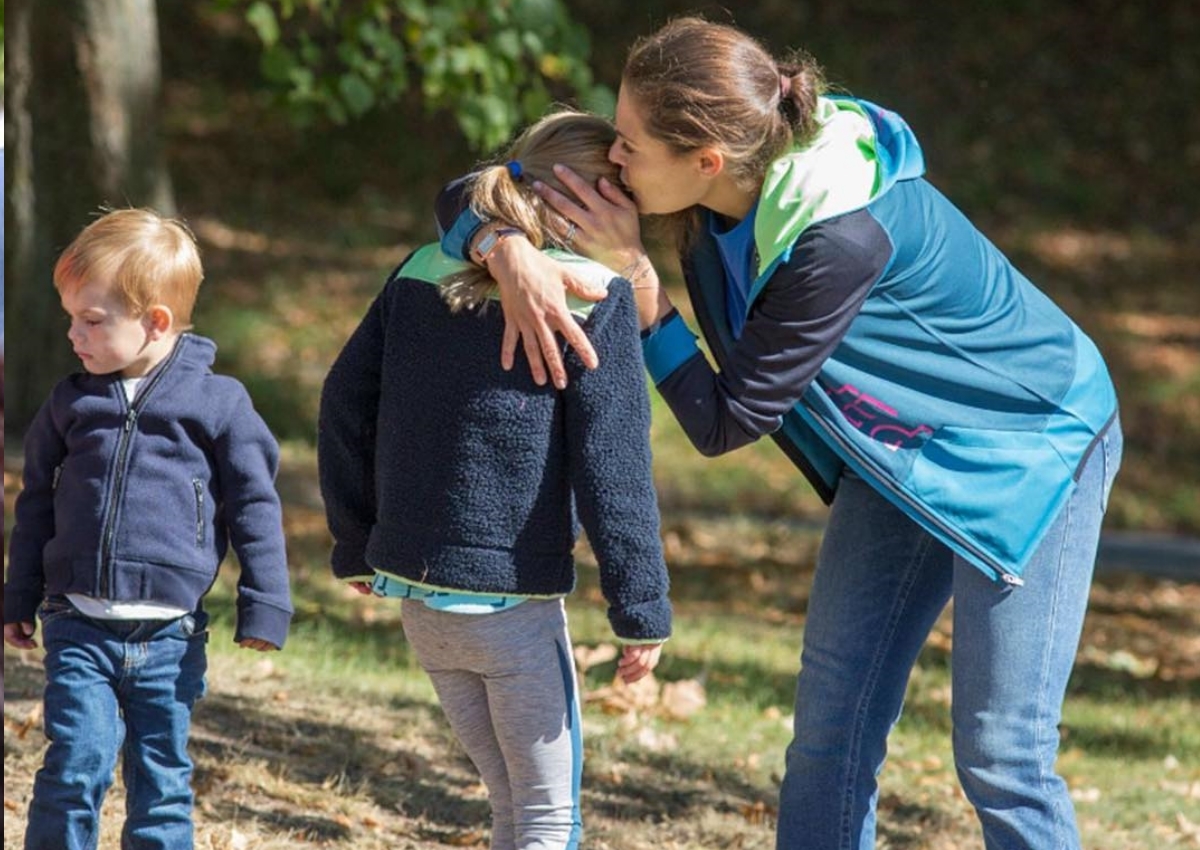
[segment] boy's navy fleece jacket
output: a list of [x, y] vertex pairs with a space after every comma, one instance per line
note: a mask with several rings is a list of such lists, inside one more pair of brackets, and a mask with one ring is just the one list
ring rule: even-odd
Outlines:
[[[670, 634], [671, 615], [648, 439], [650, 416], [632, 291], [627, 281], [616, 279], [583, 325], [603, 364], [589, 372], [572, 352], [565, 353], [570, 383], [565, 391], [533, 383], [527, 367], [504, 371], [499, 363], [504, 321], [498, 304], [452, 314], [440, 297], [437, 280], [463, 266], [430, 245], [416, 251], [391, 277], [334, 363], [324, 385], [320, 409], [319, 464], [322, 490], [334, 539], [333, 572], [342, 579], [367, 578], [377, 568], [429, 587], [481, 593], [550, 596], [569, 593], [575, 585], [573, 550], [581, 520], [598, 561], [610, 622], [616, 636], [633, 641], [663, 640]], [[612, 272], [579, 260], [582, 271], [612, 279]]]
[[167, 359], [141, 384], [131, 405], [118, 375], [74, 374], [58, 383], [36, 417], [25, 439], [24, 487], [16, 502], [4, 603], [4, 622], [33, 622], [38, 605], [45, 596], [75, 593], [124, 602], [147, 601], [194, 611], [211, 586], [230, 541], [241, 563], [236, 640], [255, 638], [283, 646], [292, 612], [280, 503], [274, 484], [279, 447], [240, 382], [211, 372], [216, 346], [206, 338], [184, 333]]

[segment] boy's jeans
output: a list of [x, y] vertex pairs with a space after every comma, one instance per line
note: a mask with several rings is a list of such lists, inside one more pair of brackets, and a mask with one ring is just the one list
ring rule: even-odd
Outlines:
[[1087, 603], [1102, 516], [1121, 455], [1122, 437], [1116, 422], [1084, 467], [1075, 493], [1045, 537], [1024, 575], [1025, 586], [1011, 588], [994, 582], [929, 535], [857, 477], [842, 479], [825, 533], [809, 604], [797, 691], [794, 740], [789, 747], [781, 792], [777, 845], [780, 850], [870, 850], [875, 847], [877, 776], [884, 762], [888, 732], [899, 717], [911, 668], [939, 614], [953, 595], [952, 699], [953, 745], [959, 779], [980, 820], [987, 850], [1074, 850], [1080, 843], [1066, 783], [1055, 772], [1061, 705], [1076, 652]]
[[98, 846], [100, 805], [112, 781], [118, 750], [122, 751], [127, 813], [122, 836], [122, 848], [181, 850], [193, 847], [191, 762], [186, 749], [192, 708], [204, 691], [207, 614], [200, 612], [172, 621], [102, 621], [83, 617], [64, 599], [48, 599], [39, 613], [46, 652], [45, 731], [50, 743], [41, 769], [36, 775], [25, 840], [26, 850], [89, 850]]

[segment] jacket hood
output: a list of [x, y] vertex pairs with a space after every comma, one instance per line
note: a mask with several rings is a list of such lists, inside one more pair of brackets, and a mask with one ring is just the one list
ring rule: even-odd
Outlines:
[[924, 157], [914, 134], [901, 116], [866, 101], [843, 97], [821, 97], [815, 114], [820, 128], [814, 141], [779, 158], [768, 168], [756, 213], [755, 240], [759, 255], [758, 273], [760, 277], [788, 258], [795, 241], [810, 224], [859, 209], [888, 191], [897, 181], [919, 177], [924, 173]]

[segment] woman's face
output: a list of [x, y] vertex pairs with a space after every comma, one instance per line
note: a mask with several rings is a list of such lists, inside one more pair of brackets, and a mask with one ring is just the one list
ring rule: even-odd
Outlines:
[[615, 117], [615, 124], [618, 135], [609, 152], [609, 159], [621, 168], [621, 178], [625, 187], [633, 197], [641, 214], [668, 214], [680, 211], [701, 203], [708, 193], [711, 181], [701, 170], [701, 156], [699, 152], [680, 154], [672, 150], [663, 142], [651, 136], [647, 130], [640, 105], [623, 85], [618, 94]]

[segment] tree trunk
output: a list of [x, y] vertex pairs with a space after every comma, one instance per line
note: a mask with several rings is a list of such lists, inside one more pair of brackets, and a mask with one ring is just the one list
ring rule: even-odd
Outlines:
[[158, 119], [161, 82], [159, 43], [155, 0], [8, 0], [6, 27], [6, 240], [6, 424], [11, 432], [22, 433], [56, 380], [80, 366], [72, 357], [51, 270], [59, 253], [102, 207], [150, 206], [170, 215], [175, 206], [162, 151]]

